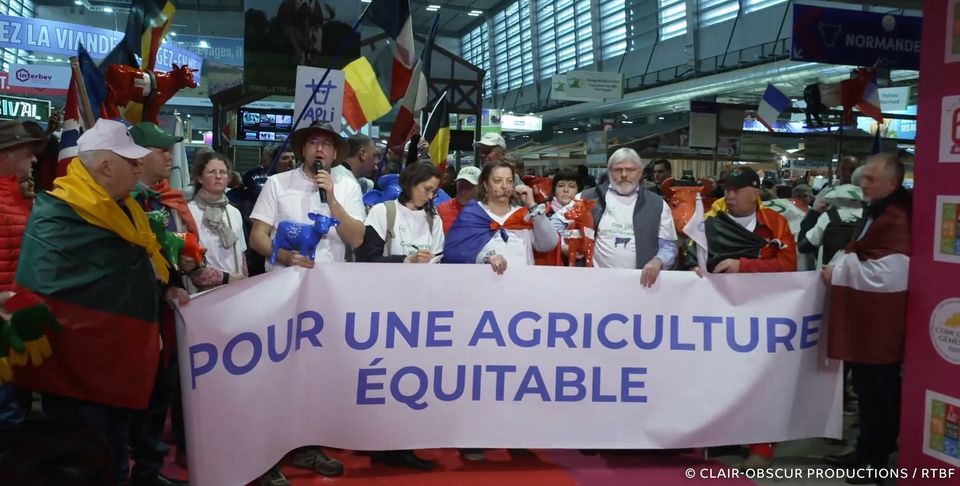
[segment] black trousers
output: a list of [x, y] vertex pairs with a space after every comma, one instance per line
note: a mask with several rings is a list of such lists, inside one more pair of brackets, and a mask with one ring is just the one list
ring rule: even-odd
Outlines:
[[901, 392], [901, 364], [875, 364], [849, 363], [852, 374], [853, 387], [858, 396], [859, 408], [860, 434], [855, 449], [874, 465], [886, 465], [889, 454], [896, 451], [899, 431]]
[[[165, 367], [161, 361], [147, 408], [133, 412], [129, 433], [131, 457], [134, 463], [131, 478], [147, 478], [157, 476], [162, 468], [169, 448], [161, 439], [168, 413], [175, 401], [179, 401], [179, 371], [176, 361], [176, 350], [173, 350], [169, 363]], [[173, 426], [176, 428], [180, 414], [173, 413]]]

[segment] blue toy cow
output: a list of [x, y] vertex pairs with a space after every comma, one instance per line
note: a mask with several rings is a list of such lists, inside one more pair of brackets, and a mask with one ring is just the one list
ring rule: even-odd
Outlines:
[[332, 227], [339, 225], [339, 221], [335, 218], [318, 213], [308, 213], [308, 217], [312, 220], [314, 224], [307, 224], [286, 220], [280, 222], [272, 244], [272, 254], [270, 260], [271, 265], [276, 264], [276, 258], [280, 249], [291, 251], [297, 251], [302, 255], [308, 256], [310, 260], [314, 261], [316, 247], [323, 236], [327, 234]]

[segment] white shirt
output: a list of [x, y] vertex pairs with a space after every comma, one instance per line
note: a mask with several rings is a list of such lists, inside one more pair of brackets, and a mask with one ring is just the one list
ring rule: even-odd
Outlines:
[[[270, 237], [273, 238], [281, 220], [313, 225], [313, 221], [308, 218], [307, 214], [313, 212], [331, 216], [329, 205], [320, 202], [317, 186], [301, 168], [288, 171], [270, 176], [264, 186], [249, 218], [264, 222], [272, 227]], [[354, 178], [347, 176], [340, 171], [332, 171], [334, 186], [334, 195], [350, 217], [362, 221], [366, 218], [359, 186]], [[316, 248], [315, 262], [345, 262], [346, 247], [339, 235], [335, 226], [321, 239]], [[266, 270], [272, 270], [273, 266], [267, 261]]]
[[751, 232], [755, 230], [757, 223], [757, 213], [755, 212], [749, 216], [741, 217], [736, 217], [732, 215], [728, 214], [733, 220], [746, 229]]
[[[389, 248], [384, 248], [383, 256], [400, 255], [407, 256], [415, 253], [419, 250], [429, 250], [438, 255], [443, 252], [444, 241], [443, 224], [438, 215], [434, 215], [432, 233], [428, 222], [428, 218], [425, 210], [412, 210], [395, 200], [396, 214], [393, 231], [394, 236]], [[386, 241], [387, 212], [385, 202], [372, 207], [365, 221], [365, 225], [373, 228], [382, 239]]]
[[[606, 206], [596, 233], [596, 243], [593, 267], [635, 269], [637, 264], [635, 234], [633, 224], [633, 215], [638, 196], [636, 192], [624, 197], [611, 188], [606, 194], [605, 198]], [[669, 204], [664, 203], [662, 208], [658, 233], [658, 240], [677, 241], [676, 230]]]
[[218, 235], [203, 223], [203, 212], [194, 199], [187, 204], [198, 227], [200, 244], [206, 249], [206, 257], [210, 264], [219, 269], [232, 274], [242, 274], [242, 254], [247, 248], [244, 236], [241, 212], [230, 204], [226, 205], [227, 223], [237, 237], [237, 240], [231, 248], [224, 248], [221, 244]]
[[[508, 265], [530, 265], [534, 264], [533, 247], [533, 229], [524, 229], [520, 230], [504, 230], [508, 237], [505, 242], [500, 231], [495, 232], [493, 236], [485, 245], [478, 254], [476, 263], [484, 263], [484, 259], [492, 254], [502, 255], [507, 259]], [[479, 203], [481, 208], [485, 210], [491, 219], [502, 225], [512, 215], [521, 207], [513, 207], [502, 217], [491, 212], [483, 203]]]

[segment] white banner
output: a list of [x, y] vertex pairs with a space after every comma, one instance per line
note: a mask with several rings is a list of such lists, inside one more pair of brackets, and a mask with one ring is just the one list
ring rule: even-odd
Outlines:
[[304, 66], [297, 66], [294, 112], [297, 117], [306, 106], [306, 113], [300, 123], [293, 130], [309, 126], [315, 121], [322, 121], [330, 124], [336, 132], [340, 132], [345, 81], [343, 70], [330, 70], [329, 74], [324, 82], [318, 89], [312, 104], [307, 105], [314, 90], [323, 77], [327, 68], [320, 68]]
[[224, 287], [197, 297], [181, 310], [179, 355], [193, 486], [244, 484], [267, 470], [289, 451], [303, 445], [321, 445], [358, 450], [381, 450], [456, 447], [505, 448], [679, 448], [840, 436], [842, 415], [840, 363], [827, 361], [820, 352], [824, 290], [817, 273], [713, 275], [700, 279], [690, 272], [664, 272], [651, 290], [640, 287], [640, 271], [518, 267], [498, 277], [486, 265], [322, 264], [311, 270], [290, 268]]
[[569, 71], [563, 74], [554, 75], [551, 80], [552, 86], [550, 97], [555, 100], [588, 101], [601, 101], [613, 99], [621, 99], [623, 95], [623, 73], [584, 71]]

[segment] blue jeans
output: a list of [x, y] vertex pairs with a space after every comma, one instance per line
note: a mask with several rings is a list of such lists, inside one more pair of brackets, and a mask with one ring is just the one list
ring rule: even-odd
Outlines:
[[6, 383], [0, 386], [0, 430], [6, 429], [21, 423], [25, 420], [29, 413], [32, 405], [32, 393], [30, 390], [18, 387], [12, 384]]

